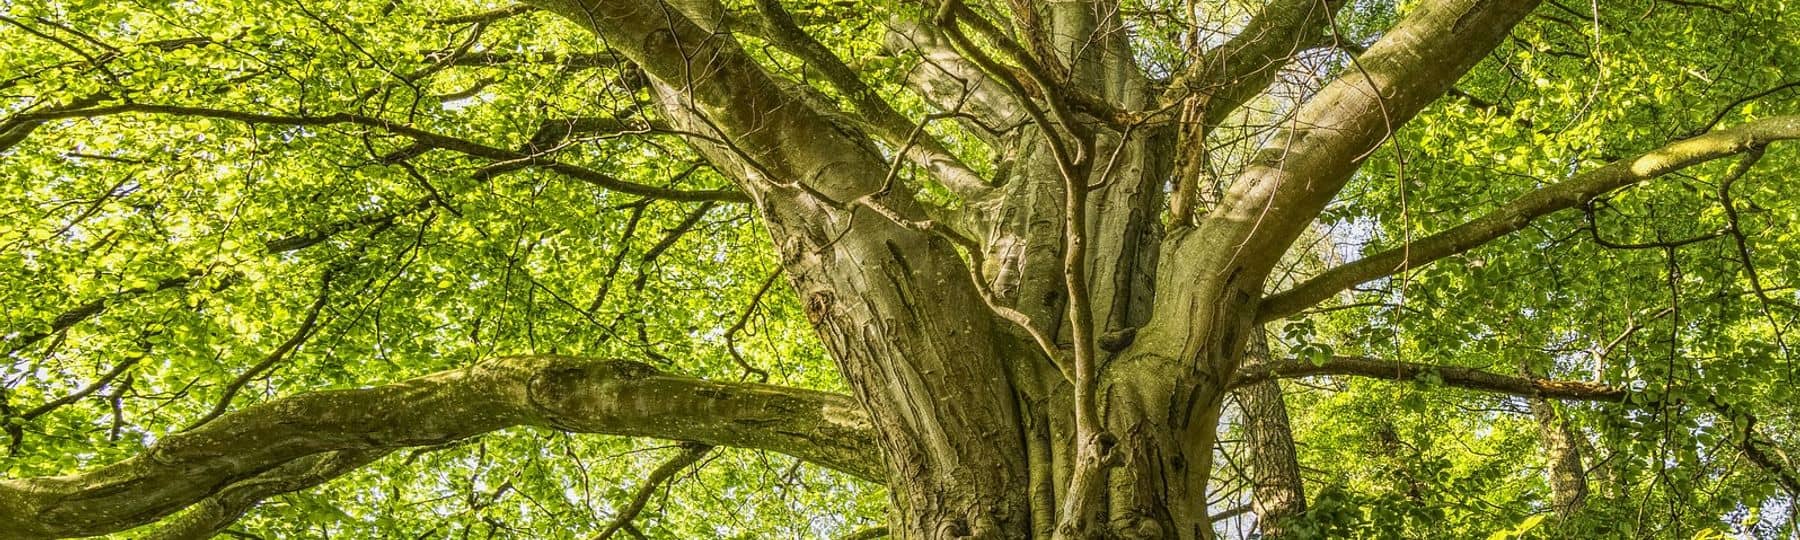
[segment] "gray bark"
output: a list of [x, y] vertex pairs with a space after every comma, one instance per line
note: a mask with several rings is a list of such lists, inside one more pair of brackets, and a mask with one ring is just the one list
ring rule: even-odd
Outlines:
[[[1291, 427], [1282, 388], [1276, 380], [1264, 380], [1239, 387], [1234, 391], [1242, 409], [1252, 487], [1252, 508], [1258, 518], [1257, 526], [1265, 538], [1283, 538], [1289, 535], [1284, 522], [1306, 511], [1306, 498]], [[1266, 336], [1259, 326], [1251, 341], [1245, 363], [1249, 369], [1272, 362]]]
[[1543, 397], [1531, 397], [1529, 401], [1532, 414], [1537, 422], [1544, 449], [1552, 495], [1553, 512], [1560, 519], [1567, 519], [1577, 514], [1583, 508], [1588, 492], [1587, 476], [1583, 458], [1575, 441], [1580, 435], [1574, 431], [1555, 405]]

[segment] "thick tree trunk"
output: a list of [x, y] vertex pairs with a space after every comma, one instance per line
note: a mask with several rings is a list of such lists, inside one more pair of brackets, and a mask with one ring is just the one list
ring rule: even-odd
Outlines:
[[[752, 199], [810, 319], [875, 427], [893, 502], [892, 532], [901, 539], [1070, 537], [1211, 539], [1206, 497], [1221, 409], [1257, 315], [1266, 276], [1292, 240], [1388, 130], [1434, 99], [1480, 54], [1454, 55], [1444, 62], [1414, 62], [1421, 52], [1466, 37], [1491, 46], [1529, 2], [1506, 2], [1501, 10], [1465, 0], [1447, 0], [1412, 15], [1364, 56], [1369, 74], [1334, 83], [1297, 115], [1316, 130], [1277, 137], [1287, 146], [1267, 150], [1206, 219], [1163, 232], [1165, 185], [1180, 154], [1206, 152], [1195, 140], [1178, 149], [1174, 124], [1128, 129], [1109, 116], [1100, 122], [1067, 111], [1070, 96], [1133, 112], [1162, 108], [1112, 12], [1099, 2], [1012, 3], [1020, 43], [1005, 54], [1028, 69], [1035, 97], [1018, 83], [1021, 75], [993, 65], [963, 32], [995, 28], [945, 2], [931, 24], [896, 24], [896, 38], [933, 61], [912, 75], [942, 110], [983, 110], [979, 132], [1003, 160], [995, 189], [954, 185], [974, 214], [947, 221], [899, 187], [877, 138], [896, 148], [903, 142], [862, 131], [765, 73], [730, 35], [732, 20], [716, 2], [538, 1], [592, 31], [646, 73], [666, 119]], [[1307, 16], [1271, 18], [1268, 43], [1240, 50], [1244, 66], [1280, 66], [1307, 43], [1337, 3], [1323, 2]], [[1220, 93], [1227, 110], [1274, 79], [1273, 68], [1190, 73], [1174, 92]]]

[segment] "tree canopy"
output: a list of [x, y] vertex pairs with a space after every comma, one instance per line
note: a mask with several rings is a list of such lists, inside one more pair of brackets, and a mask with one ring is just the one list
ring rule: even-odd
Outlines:
[[1013, 1], [909, 0], [175, 1], [12, 0], [0, 4], [0, 237], [0, 538], [876, 538], [1310, 538], [1791, 538], [1800, 533], [1800, 334], [1800, 189], [1800, 41], [1800, 6], [1789, 0], [1107, 0]]

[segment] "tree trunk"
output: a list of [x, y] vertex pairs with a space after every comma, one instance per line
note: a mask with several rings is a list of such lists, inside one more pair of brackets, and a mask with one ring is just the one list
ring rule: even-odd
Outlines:
[[[895, 41], [931, 60], [909, 76], [942, 111], [979, 110], [972, 126], [1002, 161], [993, 187], [945, 182], [972, 210], [950, 218], [898, 186], [886, 151], [917, 146], [846, 123], [811, 91], [789, 88], [759, 67], [730, 33], [736, 20], [714, 1], [604, 2], [540, 0], [540, 4], [590, 29], [647, 75], [654, 98], [671, 125], [751, 198], [807, 314], [874, 426], [893, 502], [892, 533], [900, 539], [1033, 538], [1210, 539], [1207, 493], [1221, 408], [1258, 314], [1266, 277], [1293, 239], [1389, 129], [1432, 101], [1480, 56], [1479, 51], [1419, 64], [1419, 51], [1473, 39], [1490, 48], [1530, 3], [1447, 0], [1415, 13], [1363, 56], [1369, 73], [1331, 84], [1297, 118], [1320, 129], [1276, 137], [1287, 145], [1256, 159], [1206, 219], [1162, 226], [1166, 187], [1181, 154], [1206, 152], [1201, 139], [1176, 142], [1179, 125], [1122, 126], [1104, 111], [1162, 109], [1168, 92], [1217, 92], [1225, 109], [1200, 116], [1213, 122], [1273, 81], [1275, 70], [1319, 35], [1328, 10], [1344, 3], [1285, 2], [1270, 8], [1307, 7], [1306, 17], [1277, 12], [1248, 42], [1228, 49], [1242, 61], [1198, 64], [1179, 86], [1153, 91], [1112, 11], [1092, 2], [1012, 3], [1019, 40], [1006, 59], [1027, 65], [1021, 73], [998, 67], [966, 33], [1005, 33], [952, 2], [941, 4], [930, 24], [895, 23]], [[1070, 102], [1102, 103], [1071, 114]]]
[[[1277, 381], [1272, 379], [1252, 383], [1235, 391], [1241, 405], [1247, 441], [1252, 488], [1252, 506], [1258, 518], [1257, 526], [1265, 538], [1283, 538], [1287, 534], [1282, 522], [1306, 511], [1306, 501], [1289, 418], [1281, 387]], [[1247, 367], [1254, 367], [1271, 362], [1266, 336], [1259, 326], [1257, 334], [1252, 338], [1246, 361]]]
[[1542, 397], [1529, 398], [1531, 412], [1538, 423], [1540, 436], [1543, 443], [1552, 494], [1553, 509], [1558, 519], [1569, 519], [1583, 508], [1588, 491], [1588, 486], [1584, 461], [1575, 440], [1581, 436], [1575, 432], [1554, 404]]

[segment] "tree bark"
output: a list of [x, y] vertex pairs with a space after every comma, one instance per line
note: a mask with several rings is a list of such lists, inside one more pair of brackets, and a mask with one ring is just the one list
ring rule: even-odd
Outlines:
[[327, 478], [309, 479], [306, 471], [349, 470], [335, 465], [369, 459], [390, 449], [446, 443], [510, 426], [540, 426], [575, 432], [655, 437], [776, 451], [859, 476], [876, 477], [882, 468], [868, 414], [842, 395], [748, 383], [720, 383], [666, 374], [642, 363], [552, 356], [505, 358], [378, 387], [314, 392], [254, 405], [222, 416], [198, 428], [165, 437], [141, 455], [75, 475], [0, 480], [0, 529], [12, 538], [31, 539], [105, 534], [148, 523], [216, 495], [222, 511], [240, 507], [243, 497], [271, 487], [266, 482], [291, 482], [296, 489]]
[[1588, 493], [1587, 474], [1583, 459], [1575, 442], [1578, 436], [1554, 404], [1542, 397], [1531, 397], [1529, 401], [1532, 414], [1538, 424], [1539, 433], [1543, 444], [1552, 496], [1553, 511], [1558, 518], [1565, 520], [1579, 513], [1583, 507]]
[[[1252, 485], [1252, 507], [1258, 519], [1257, 526], [1264, 538], [1277, 539], [1289, 536], [1284, 522], [1306, 511], [1306, 500], [1291, 427], [1282, 389], [1278, 381], [1271, 379], [1248, 384], [1234, 390], [1242, 409]], [[1252, 338], [1245, 366], [1250, 369], [1271, 362], [1266, 335], [1260, 326]]]

